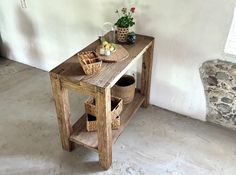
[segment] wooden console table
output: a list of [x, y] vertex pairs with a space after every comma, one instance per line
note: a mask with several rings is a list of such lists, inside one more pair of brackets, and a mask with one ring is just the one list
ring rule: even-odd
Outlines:
[[[129, 53], [129, 57], [123, 61], [115, 63], [103, 63], [101, 72], [92, 76], [86, 76], [83, 71], [78, 61], [76, 54], [52, 70], [50, 71], [50, 75], [58, 122], [62, 146], [64, 150], [71, 151], [74, 143], [85, 146], [86, 147], [98, 151], [100, 164], [102, 168], [109, 169], [112, 163], [112, 145], [117, 139], [127, 125], [134, 113], [138, 110], [140, 106], [147, 107], [149, 103], [150, 86], [151, 78], [154, 42], [154, 38], [149, 36], [137, 35], [136, 45], [123, 45]], [[136, 91], [135, 97], [132, 103], [124, 106], [124, 109], [121, 115], [121, 127], [117, 130], [111, 130], [111, 118], [108, 116], [111, 110], [110, 99], [111, 96], [110, 91], [111, 87], [125, 74], [130, 67], [142, 54], [143, 56], [141, 82], [141, 90]], [[94, 97], [96, 100], [98, 129], [97, 132], [86, 132], [86, 116], [84, 115], [78, 119], [78, 121], [72, 126], [70, 119], [70, 111], [68, 95], [68, 90], [72, 90]], [[90, 50], [94, 50], [99, 43], [98, 40], [83, 49], [83, 51]]]

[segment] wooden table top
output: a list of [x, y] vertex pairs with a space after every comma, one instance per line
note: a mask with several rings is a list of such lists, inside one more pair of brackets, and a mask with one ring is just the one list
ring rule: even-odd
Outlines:
[[[152, 43], [154, 40], [154, 38], [149, 36], [139, 35], [137, 33], [136, 43], [132, 45], [122, 44], [122, 45], [129, 53], [129, 57], [126, 59], [120, 62], [114, 63], [102, 63], [102, 67], [101, 71], [97, 74], [88, 76], [84, 73], [77, 57], [77, 53], [73, 56], [68, 59], [52, 70], [51, 69], [50, 73], [54, 73], [58, 75], [65, 80], [73, 83], [78, 84], [81, 82], [90, 85], [102, 88], [111, 88], [122, 76], [130, 67], [135, 61], [134, 60], [143, 54], [148, 48]], [[82, 50], [80, 51], [95, 50], [98, 45], [100, 44], [100, 40], [97, 40]]]

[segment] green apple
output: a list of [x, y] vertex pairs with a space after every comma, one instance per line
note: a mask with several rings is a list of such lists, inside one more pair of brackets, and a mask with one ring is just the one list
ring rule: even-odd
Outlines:
[[103, 41], [102, 44], [103, 46], [107, 46], [105, 45], [110, 44], [106, 41]]

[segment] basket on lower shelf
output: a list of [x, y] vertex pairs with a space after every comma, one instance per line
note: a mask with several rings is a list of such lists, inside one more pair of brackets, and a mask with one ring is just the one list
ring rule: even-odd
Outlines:
[[[87, 115], [86, 127], [87, 131], [91, 132], [93, 131], [97, 131], [97, 121], [95, 116], [88, 114]], [[120, 116], [116, 116], [118, 117], [112, 119], [112, 123], [111, 125], [112, 129], [119, 129], [120, 125]]]
[[112, 95], [119, 97], [123, 99], [123, 103], [126, 104], [131, 103], [133, 100], [135, 92], [135, 80], [133, 76], [129, 75], [123, 75], [112, 88]]
[[[97, 117], [96, 110], [96, 103], [94, 98], [89, 98], [85, 103], [85, 111], [87, 115], [87, 120], [86, 125], [87, 131], [96, 131], [97, 129], [97, 124], [96, 115]], [[111, 99], [111, 111], [110, 116], [112, 119], [112, 129], [119, 129], [120, 123], [120, 113], [122, 112], [123, 108], [123, 100], [120, 98], [112, 96]]]

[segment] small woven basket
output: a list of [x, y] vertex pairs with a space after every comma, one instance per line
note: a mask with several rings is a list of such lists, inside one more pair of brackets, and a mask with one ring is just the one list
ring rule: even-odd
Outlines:
[[117, 39], [118, 41], [123, 43], [126, 42], [127, 42], [127, 37], [129, 32], [129, 28], [125, 28], [117, 27]]
[[87, 131], [92, 132], [92, 131], [96, 131], [97, 129], [97, 121], [95, 116], [89, 114], [85, 114], [87, 115], [86, 119], [87, 117], [86, 123], [86, 127]]
[[[84, 104], [85, 106], [85, 110], [87, 114], [87, 131], [95, 131], [97, 130], [96, 111], [96, 106], [95, 99], [90, 97], [90, 98], [86, 100]], [[110, 115], [112, 119], [112, 129], [119, 129], [120, 123], [120, 115], [123, 109], [123, 100], [120, 98], [112, 96], [111, 99], [111, 111]]]
[[88, 51], [84, 52], [80, 52], [78, 55], [77, 53], [79, 61], [86, 75], [90, 75], [100, 72], [102, 66], [102, 62], [99, 58], [95, 52], [91, 51]]
[[[95, 116], [88, 114], [87, 115], [86, 128], [88, 132], [98, 131], [97, 130], [97, 121]], [[120, 116], [116, 116], [116, 118], [112, 119], [112, 121], [111, 125], [112, 129], [116, 130], [119, 129], [120, 125]]]

